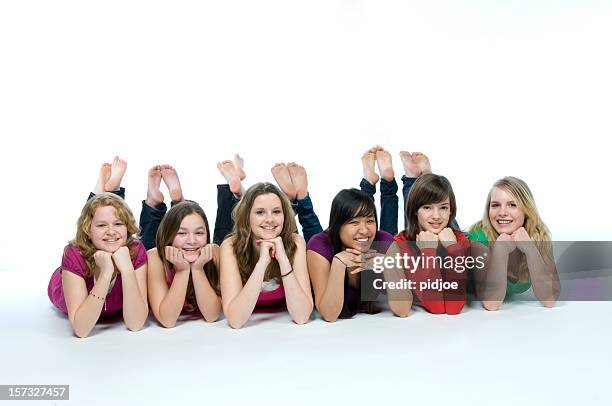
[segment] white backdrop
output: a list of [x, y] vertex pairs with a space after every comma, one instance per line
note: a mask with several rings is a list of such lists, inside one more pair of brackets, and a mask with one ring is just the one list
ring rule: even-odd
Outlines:
[[59, 263], [62, 247], [74, 235], [76, 219], [87, 193], [93, 188], [100, 163], [120, 154], [130, 164], [123, 184], [128, 188], [128, 201], [137, 216], [146, 191], [146, 171], [154, 163], [170, 163], [177, 167], [187, 196], [202, 203], [213, 222], [215, 210], [215, 184], [222, 181], [214, 164], [238, 152], [246, 158], [247, 184], [271, 178], [269, 168], [277, 161], [296, 160], [307, 167], [316, 210], [326, 227], [331, 199], [340, 188], [358, 185], [361, 175], [360, 153], [378, 143], [392, 151], [398, 179], [401, 172], [400, 149], [425, 151], [430, 156], [435, 172], [449, 176], [458, 198], [460, 225], [467, 227], [481, 216], [486, 194], [493, 181], [507, 174], [522, 177], [533, 189], [540, 211], [556, 239], [610, 239], [612, 222], [606, 210], [612, 197], [608, 183], [609, 153], [604, 139], [611, 134], [612, 55], [608, 50], [612, 34], [610, 2], [600, 1], [380, 1], [323, 1], [129, 2], [35, 1], [3, 2], [0, 6], [0, 130], [3, 141], [0, 160], [3, 190], [0, 206], [2, 221], [0, 269], [24, 269], [44, 281]]

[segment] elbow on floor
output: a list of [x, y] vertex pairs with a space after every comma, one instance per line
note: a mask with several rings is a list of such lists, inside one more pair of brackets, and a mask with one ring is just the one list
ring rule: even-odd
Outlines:
[[501, 306], [501, 302], [493, 301], [494, 302], [489, 301], [486, 301], [482, 302], [484, 308], [489, 311], [498, 311]]

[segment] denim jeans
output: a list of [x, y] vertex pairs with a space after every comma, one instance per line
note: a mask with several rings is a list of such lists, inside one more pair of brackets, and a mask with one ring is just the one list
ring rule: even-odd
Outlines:
[[[239, 201], [230, 190], [227, 184], [217, 185], [217, 210], [214, 228], [213, 239], [213, 243], [220, 245], [233, 228], [232, 212], [234, 208]], [[143, 200], [141, 215], [140, 216], [141, 239], [146, 249], [155, 248], [155, 240], [157, 231], [168, 207], [163, 203], [154, 208], [149, 207]], [[313, 235], [323, 231], [318, 218], [315, 213], [309, 195], [302, 199], [296, 199], [292, 204], [295, 213], [302, 227], [304, 238], [308, 241]]]

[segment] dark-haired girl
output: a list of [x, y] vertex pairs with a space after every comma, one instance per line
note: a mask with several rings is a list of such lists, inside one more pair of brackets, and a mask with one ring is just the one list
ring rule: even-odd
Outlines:
[[[182, 311], [192, 312], [198, 309], [206, 321], [212, 322], [218, 319], [221, 311], [221, 304], [219, 282], [219, 246], [211, 243], [211, 234], [207, 218], [202, 208], [196, 202], [184, 200], [177, 171], [169, 165], [157, 165], [150, 169], [147, 196], [143, 204], [140, 221], [144, 243], [148, 250], [148, 261], [150, 265], [148, 275], [149, 303], [155, 317], [165, 327], [174, 327]], [[171, 209], [167, 213], [160, 187], [162, 179], [168, 188], [172, 203]]]
[[469, 241], [463, 233], [453, 226], [457, 208], [454, 194], [450, 182], [443, 176], [432, 174], [424, 174], [417, 179], [410, 190], [406, 207], [408, 228], [395, 237], [401, 252], [415, 259], [406, 270], [406, 275], [415, 285], [414, 293], [418, 303], [428, 311], [435, 314], [458, 314], [465, 304], [466, 286], [465, 262], [469, 254]]
[[[375, 241], [380, 245], [378, 251], [384, 253], [393, 241], [393, 236], [385, 231], [379, 231], [375, 205], [372, 199], [365, 193], [356, 189], [346, 189], [339, 192], [333, 200], [330, 213], [328, 229], [312, 237], [308, 243], [307, 251], [308, 267], [315, 297], [315, 306], [324, 319], [331, 322], [341, 318], [350, 318], [360, 311], [371, 313], [377, 312], [372, 297], [362, 301], [362, 284], [365, 284], [366, 275], [371, 277], [371, 270], [363, 272], [368, 261], [375, 255], [377, 250], [372, 250], [372, 245]], [[411, 305], [411, 296], [389, 301], [390, 307], [394, 314], [404, 318], [408, 313]], [[403, 277], [403, 272], [389, 270], [383, 275], [386, 281], [399, 282]]]

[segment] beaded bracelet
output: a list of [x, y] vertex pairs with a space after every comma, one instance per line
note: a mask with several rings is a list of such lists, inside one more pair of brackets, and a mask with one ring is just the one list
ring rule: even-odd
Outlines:
[[104, 302], [105, 300], [105, 298], [100, 297], [96, 295], [92, 292], [90, 292], [90, 295], [99, 300]]

